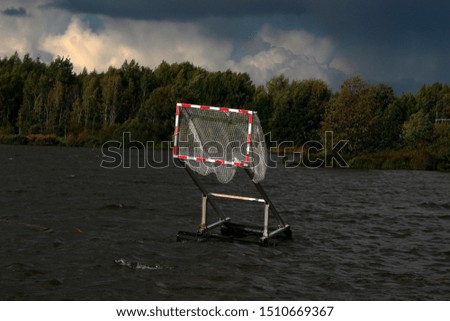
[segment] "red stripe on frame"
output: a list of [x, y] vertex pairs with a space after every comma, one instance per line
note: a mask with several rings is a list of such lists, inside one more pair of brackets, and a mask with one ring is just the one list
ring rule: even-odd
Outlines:
[[199, 107], [201, 108], [200, 109], [210, 110], [210, 106], [208, 106], [203, 105]]
[[187, 156], [183, 155], [179, 155], [178, 158], [181, 159], [187, 159]]
[[219, 164], [224, 164], [224, 160], [223, 160], [218, 159], [214, 161]]
[[248, 137], [247, 142], [250, 143], [251, 139], [251, 134], [248, 134]]
[[179, 114], [179, 105], [177, 105], [176, 108], [176, 116], [180, 115]]
[[191, 107], [191, 104], [182, 103], [182, 107], [189, 108]]
[[245, 165], [241, 162], [234, 162], [234, 165], [239, 167], [243, 167]]
[[247, 154], [246, 157], [246, 161], [245, 161], [248, 165], [249, 161], [249, 154]]
[[173, 155], [176, 155], [177, 151], [177, 146], [173, 146]]
[[249, 123], [251, 124], [253, 120], [253, 115], [251, 112], [249, 115]]
[[239, 109], [239, 113], [248, 114], [249, 112], [250, 111], [246, 110]]
[[218, 108], [221, 110], [219, 111], [228, 112], [229, 112], [229, 108], [223, 107]]
[[197, 157], [196, 160], [200, 162], [205, 162], [206, 160], [206, 159], [201, 157]]

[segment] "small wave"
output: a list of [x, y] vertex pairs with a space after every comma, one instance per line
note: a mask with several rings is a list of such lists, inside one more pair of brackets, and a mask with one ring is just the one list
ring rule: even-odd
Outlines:
[[444, 203], [427, 202], [423, 202], [419, 204], [420, 207], [425, 208], [441, 208], [450, 209], [450, 202]]
[[55, 231], [54, 230], [48, 227], [38, 225], [34, 224], [25, 223], [14, 221], [13, 221], [6, 219], [0, 219], [0, 223], [6, 223], [18, 226], [21, 226], [27, 229], [36, 231], [41, 232], [48, 233], [52, 233]]
[[117, 265], [126, 267], [137, 270], [154, 270], [171, 269], [169, 266], [169, 268], [158, 265], [149, 266], [149, 265], [142, 264], [138, 262], [131, 262], [121, 258], [113, 261], [117, 264]]
[[13, 194], [19, 194], [26, 193], [29, 191], [22, 189], [19, 189], [15, 190], [7, 190], [6, 193]]
[[113, 210], [130, 209], [134, 209], [138, 208], [135, 206], [131, 206], [120, 203], [116, 203], [118, 204], [109, 204], [105, 206], [99, 208], [99, 210]]
[[133, 183], [134, 184], [138, 185], [143, 184], [148, 184], [150, 183], [146, 180], [134, 180], [132, 181]]

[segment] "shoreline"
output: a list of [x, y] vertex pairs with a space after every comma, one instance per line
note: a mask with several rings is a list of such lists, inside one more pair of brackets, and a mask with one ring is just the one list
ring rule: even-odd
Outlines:
[[[344, 158], [347, 162], [348, 166], [324, 166], [324, 164], [333, 164], [333, 159], [334, 155], [327, 155], [323, 153], [316, 153], [309, 156], [310, 160], [321, 160], [323, 164], [320, 167], [307, 160], [303, 160], [301, 148], [293, 148], [282, 151], [277, 150], [271, 153], [283, 158], [282, 161], [285, 165], [291, 168], [321, 168], [326, 167], [330, 168], [378, 170], [421, 170], [445, 172], [450, 172], [450, 163], [447, 164], [433, 157], [429, 152], [424, 149], [410, 150], [406, 149], [390, 150], [382, 151], [370, 154], [366, 153], [358, 154], [353, 156], [345, 155]], [[0, 145], [43, 146], [76, 147], [93, 148], [101, 148], [105, 142], [93, 136], [85, 140], [78, 140], [67, 138], [57, 136], [53, 134], [17, 135], [0, 135]], [[159, 145], [154, 146], [156, 150], [167, 150], [168, 146], [163, 144]], [[120, 147], [129, 150], [130, 146]], [[300, 158], [294, 158], [296, 153]]]

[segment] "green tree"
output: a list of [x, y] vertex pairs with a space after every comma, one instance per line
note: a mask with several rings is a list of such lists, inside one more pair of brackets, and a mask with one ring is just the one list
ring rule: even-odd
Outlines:
[[268, 83], [269, 93], [272, 97], [274, 104], [274, 110], [271, 121], [271, 128], [275, 139], [286, 141], [294, 141], [296, 145], [301, 145], [308, 141], [318, 139], [322, 116], [324, 112], [331, 95], [331, 91], [323, 81], [317, 80], [313, 80], [293, 81], [290, 85], [284, 77], [274, 79]]
[[322, 131], [333, 131], [335, 140], [348, 140], [349, 151], [355, 154], [363, 152], [372, 152], [384, 149], [390, 146], [398, 140], [401, 117], [398, 114], [398, 110], [395, 105], [395, 96], [391, 87], [382, 84], [380, 85], [370, 85], [359, 77], [354, 77], [347, 80], [342, 84], [340, 92], [335, 95], [328, 105], [323, 122]]
[[132, 118], [135, 116], [142, 103], [141, 100], [141, 88], [140, 84], [142, 71], [138, 63], [134, 59], [129, 62], [125, 61], [121, 67], [122, 79], [122, 94], [123, 108], [122, 112], [117, 119], [120, 123]]
[[404, 120], [408, 120], [411, 116], [412, 115], [418, 111], [417, 106], [416, 99], [414, 95], [410, 93], [404, 93], [399, 97], [397, 97], [396, 102], [395, 102], [401, 112], [401, 116]]
[[154, 71], [155, 76], [157, 80], [157, 87], [164, 86], [171, 84], [173, 80], [173, 77], [171, 71], [171, 67], [167, 62], [163, 60], [162, 62]]
[[197, 79], [196, 86], [195, 95], [201, 104], [217, 106], [222, 106], [236, 108], [249, 109], [251, 106], [253, 96], [255, 88], [248, 74], [246, 73], [234, 73], [229, 70], [222, 72], [212, 72], [208, 73], [203, 77]]
[[47, 100], [45, 110], [47, 116], [46, 119], [45, 129], [47, 133], [53, 133], [66, 136], [73, 102], [77, 96], [77, 83], [75, 74], [73, 71], [73, 65], [68, 58], [58, 57], [50, 63], [46, 71], [48, 81], [51, 88], [48, 92]]
[[270, 132], [270, 121], [272, 116], [273, 110], [273, 104], [272, 100], [270, 96], [263, 86], [258, 86], [255, 91], [253, 98], [252, 107], [251, 109], [257, 111], [258, 117], [260, 119], [262, 127], [265, 132]]
[[141, 68], [141, 69], [139, 85], [140, 83], [140, 93], [139, 104], [137, 112], [141, 109], [144, 103], [148, 98], [152, 91], [157, 88], [157, 79], [154, 72], [149, 68], [148, 67], [145, 67]]
[[429, 86], [427, 85], [422, 86], [420, 90], [417, 92], [416, 96], [417, 110], [422, 110], [428, 114], [432, 113], [435, 108], [439, 103], [442, 97], [443, 85], [439, 83], [435, 83]]
[[198, 80], [203, 78], [207, 73], [204, 69], [197, 67], [190, 63], [186, 62], [179, 64], [173, 64], [171, 67], [171, 73], [176, 76], [174, 77], [172, 83], [173, 89], [174, 95], [175, 93], [174, 99], [179, 102], [196, 102], [206, 104], [205, 102], [198, 98]]
[[438, 123], [433, 126], [432, 140], [429, 149], [430, 154], [434, 157], [436, 164], [437, 169], [444, 170], [450, 170], [450, 125], [445, 123]]
[[82, 83], [82, 93], [81, 108], [80, 115], [77, 115], [77, 119], [78, 119], [82, 122], [83, 130], [89, 130], [93, 132], [101, 128], [102, 126], [102, 96], [100, 84], [100, 76], [94, 72], [84, 77]]
[[46, 133], [56, 133], [60, 127], [64, 126], [63, 122], [67, 120], [66, 117], [66, 110], [67, 112], [65, 97], [65, 89], [63, 83], [60, 81], [56, 81], [56, 82], [49, 91], [48, 96], [47, 102], [45, 106], [46, 119], [45, 128]]
[[176, 102], [173, 98], [172, 86], [168, 85], [169, 86], [160, 87], [154, 90], [150, 95], [139, 112], [137, 117], [140, 122], [147, 124], [150, 134], [152, 140], [158, 142], [170, 140], [173, 133], [174, 113]]
[[122, 78], [119, 70], [111, 66], [106, 73], [101, 79], [103, 111], [102, 110], [103, 128], [114, 125], [116, 123], [116, 119], [118, 115], [121, 111], [122, 105]]
[[418, 112], [411, 116], [410, 120], [404, 125], [404, 129], [403, 133], [405, 142], [408, 146], [413, 147], [421, 146], [431, 141], [433, 130], [433, 125], [424, 109], [420, 109]]
[[32, 70], [33, 64], [28, 54], [24, 56], [22, 61], [16, 53], [9, 58], [4, 58], [0, 60], [0, 126], [8, 130], [6, 131], [14, 132], [17, 127], [17, 123], [20, 107], [23, 101], [23, 90], [28, 71]]

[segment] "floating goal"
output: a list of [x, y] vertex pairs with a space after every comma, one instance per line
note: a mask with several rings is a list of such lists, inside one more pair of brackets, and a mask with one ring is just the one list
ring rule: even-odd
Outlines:
[[[286, 237], [291, 238], [290, 227], [284, 222], [267, 195], [260, 183], [265, 177], [267, 166], [267, 152], [262, 128], [256, 112], [250, 110], [238, 109], [181, 103], [177, 103], [176, 108], [173, 153], [173, 157], [186, 165], [185, 167], [194, 182], [202, 192], [202, 218], [200, 227], [196, 233], [179, 232], [178, 239], [188, 238], [211, 237], [210, 231], [220, 226], [224, 237], [228, 239], [233, 238], [238, 234], [241, 236], [246, 235], [259, 236], [258, 241], [266, 244], [270, 238], [277, 236], [283, 231]], [[264, 223], [262, 227], [252, 227], [231, 223], [231, 219], [223, 213], [221, 209], [214, 200], [219, 198], [234, 201], [241, 201], [258, 202], [264, 204]], [[230, 182], [238, 169], [244, 169], [260, 194], [262, 198], [216, 193], [210, 193], [195, 173], [204, 176], [211, 174], [215, 174], [219, 182], [225, 184]], [[219, 221], [209, 224], [207, 218], [207, 206], [208, 202], [219, 217]], [[277, 219], [278, 224], [275, 230], [269, 232], [269, 211]]]

